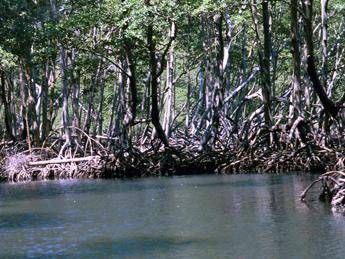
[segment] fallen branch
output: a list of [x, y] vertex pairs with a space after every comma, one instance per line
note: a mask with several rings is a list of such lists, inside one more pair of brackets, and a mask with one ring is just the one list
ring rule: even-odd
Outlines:
[[89, 156], [85, 157], [76, 158], [66, 159], [52, 159], [43, 161], [29, 162], [28, 165], [31, 166], [42, 166], [50, 164], [56, 164], [73, 163], [82, 162], [99, 159], [102, 158], [99, 156]]

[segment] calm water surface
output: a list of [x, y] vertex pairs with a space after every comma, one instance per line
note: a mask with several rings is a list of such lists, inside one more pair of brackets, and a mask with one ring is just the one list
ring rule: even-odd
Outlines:
[[63, 256], [83, 258], [225, 258], [344, 258], [345, 250], [345, 217], [331, 213], [327, 207], [316, 200], [307, 205], [300, 202], [297, 196], [316, 176], [306, 175], [240, 175], [236, 176], [202, 176], [167, 178], [158, 178], [122, 181], [97, 180], [38, 182], [22, 184], [0, 184], [0, 257], [40, 257]]

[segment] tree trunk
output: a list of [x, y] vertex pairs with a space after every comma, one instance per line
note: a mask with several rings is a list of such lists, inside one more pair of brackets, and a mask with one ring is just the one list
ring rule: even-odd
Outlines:
[[260, 71], [261, 77], [261, 83], [262, 97], [264, 113], [264, 123], [265, 125], [267, 138], [266, 139], [266, 143], [269, 147], [271, 145], [272, 139], [269, 133], [269, 130], [271, 126], [271, 78], [270, 71], [271, 43], [271, 24], [270, 11], [269, 4], [267, 0], [262, 1], [262, 5], [263, 19], [263, 44], [260, 36], [259, 21], [257, 10], [257, 4], [256, 0], [254, 0], [251, 6], [252, 10], [252, 15], [255, 27], [256, 37], [258, 41], [259, 48], [258, 52], [259, 56]]
[[322, 81], [322, 85], [326, 90], [327, 88], [327, 84], [328, 72], [327, 65], [328, 57], [327, 59], [328, 54], [327, 52], [328, 32], [327, 34], [328, 20], [327, 10], [328, 4], [328, 0], [321, 0], [321, 36], [322, 56], [322, 77], [321, 75]]
[[[261, 59], [262, 81], [262, 91], [264, 107], [264, 113], [265, 123], [266, 127], [270, 128], [271, 124], [271, 98], [270, 94], [271, 90], [270, 61], [271, 53], [271, 26], [269, 5], [267, 0], [262, 1], [263, 17], [263, 21], [264, 43], [264, 51], [263, 55]], [[270, 140], [269, 143], [270, 145]]]
[[39, 134], [38, 118], [36, 110], [37, 99], [36, 88], [35, 78], [33, 76], [32, 69], [31, 71], [32, 64], [30, 60], [30, 56], [27, 60], [23, 60], [22, 65], [23, 63], [24, 78], [24, 82], [25, 86], [27, 89], [27, 95], [26, 104], [27, 108], [26, 113], [27, 111], [27, 117], [28, 121], [27, 122], [29, 126], [29, 130], [32, 138], [33, 144], [39, 144], [40, 141]]
[[289, 118], [292, 120], [298, 117], [302, 109], [301, 104], [301, 64], [300, 43], [299, 39], [298, 20], [298, 0], [291, 0], [290, 7], [291, 19], [290, 26], [291, 48], [293, 68], [292, 81], [292, 92], [290, 96]]
[[72, 100], [73, 118], [72, 125], [77, 128], [80, 128], [80, 119], [81, 121], [80, 114], [81, 112], [79, 107], [80, 91], [80, 71], [78, 70], [74, 72], [72, 76]]
[[[12, 131], [12, 117], [10, 103], [11, 100], [8, 100], [6, 96], [6, 87], [5, 72], [1, 71], [0, 72], [0, 89], [1, 93], [0, 93], [2, 104], [3, 102], [4, 108], [4, 119], [6, 131], [6, 137], [12, 140], [14, 139], [14, 137]], [[11, 91], [11, 89], [7, 89], [7, 91]]]
[[21, 138], [26, 140], [28, 145], [29, 145], [29, 149], [31, 149], [31, 144], [30, 131], [28, 119], [27, 103], [28, 95], [28, 90], [26, 86], [22, 65], [22, 62], [20, 62], [19, 69], [19, 79], [20, 93], [21, 105], [20, 103], [21, 111], [21, 115], [23, 127], [21, 134]]
[[[164, 111], [163, 128], [166, 136], [169, 138], [171, 131], [170, 133], [171, 127], [171, 123], [173, 115], [172, 116], [173, 109], [174, 87], [174, 48], [172, 45], [169, 51], [167, 63], [166, 88], [164, 97]], [[174, 31], [174, 28], [170, 29]]]
[[[105, 83], [103, 77], [102, 77], [99, 84], [99, 101], [97, 114], [96, 121], [96, 126], [95, 131], [96, 129], [96, 134], [101, 135], [102, 135], [103, 129], [103, 116], [102, 111], [103, 113], [104, 97], [104, 93]], [[103, 76], [105, 76], [104, 74]]]
[[314, 53], [313, 32], [312, 20], [313, 18], [313, 0], [303, 0], [302, 3], [305, 22], [304, 20], [305, 42], [306, 42], [307, 60], [307, 71], [311, 81], [314, 90], [318, 96], [326, 112], [328, 112], [332, 117], [336, 119], [338, 117], [338, 113], [339, 109], [331, 99], [329, 99], [325, 90], [322, 85], [318, 75], [315, 63]]
[[128, 126], [132, 126], [134, 125], [137, 114], [137, 106], [138, 100], [137, 93], [136, 70], [136, 66], [134, 57], [133, 52], [133, 45], [131, 41], [131, 40], [126, 37], [124, 39], [124, 45], [126, 53], [126, 56], [128, 68], [128, 72], [129, 78], [128, 77], [129, 89], [129, 108], [126, 112], [125, 119], [125, 125]]
[[[65, 142], [64, 147], [68, 148], [70, 144], [71, 146], [71, 135], [70, 122], [68, 104], [68, 100], [69, 90], [68, 81], [66, 73], [67, 66], [66, 63], [66, 55], [65, 50], [63, 46], [59, 46], [60, 66], [60, 70], [62, 82], [62, 101], [63, 99], [62, 108], [62, 123], [64, 131]], [[63, 147], [61, 151], [65, 151], [63, 149]]]
[[[167, 148], [169, 145], [168, 140], [161, 125], [160, 121], [158, 103], [158, 83], [159, 77], [158, 68], [158, 64], [156, 56], [156, 43], [154, 37], [154, 33], [152, 21], [149, 21], [147, 28], [147, 41], [149, 52], [149, 62], [151, 77], [151, 119], [156, 131], [158, 137]], [[146, 5], [150, 7], [150, 0], [145, 0]], [[163, 66], [163, 64], [160, 65]]]
[[49, 64], [49, 59], [44, 65], [44, 73], [42, 78], [42, 82], [41, 99], [42, 99], [41, 104], [41, 118], [42, 118], [40, 127], [41, 129], [41, 139], [43, 142], [48, 135], [50, 130], [50, 124], [48, 121], [48, 115], [49, 95], [49, 79], [51, 71]]
[[[60, 156], [71, 144], [71, 135], [70, 122], [68, 104], [68, 99], [69, 91], [68, 80], [66, 72], [67, 68], [66, 59], [66, 51], [64, 47], [63, 47], [61, 43], [58, 43], [60, 68], [60, 74], [62, 82], [62, 123], [64, 134], [65, 142], [63, 146], [60, 151]], [[58, 14], [55, 0], [50, 0], [51, 16], [54, 23], [58, 22]]]
[[187, 66], [188, 71], [187, 72], [187, 92], [186, 109], [185, 126], [185, 133], [188, 137], [188, 130], [190, 123], [190, 117], [191, 99], [191, 75], [189, 66]]
[[212, 115], [213, 113], [212, 122], [212, 135], [213, 141], [212, 141], [214, 145], [217, 138], [218, 133], [223, 102], [224, 90], [224, 84], [223, 80], [224, 70], [223, 66], [224, 52], [223, 28], [223, 14], [218, 14], [213, 17], [215, 28], [215, 40], [214, 44], [215, 52], [215, 62], [213, 66], [214, 82], [214, 91], [212, 105]]

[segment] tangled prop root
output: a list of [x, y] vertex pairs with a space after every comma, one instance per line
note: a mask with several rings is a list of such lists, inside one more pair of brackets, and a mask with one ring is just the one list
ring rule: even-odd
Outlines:
[[320, 176], [317, 180], [316, 180], [309, 185], [302, 193], [300, 197], [302, 201], [306, 201], [306, 197], [309, 191], [315, 186], [319, 183], [321, 183], [321, 192], [320, 197], [319, 195], [320, 200], [326, 201], [330, 203], [333, 211], [345, 213], [345, 171], [330, 171]]

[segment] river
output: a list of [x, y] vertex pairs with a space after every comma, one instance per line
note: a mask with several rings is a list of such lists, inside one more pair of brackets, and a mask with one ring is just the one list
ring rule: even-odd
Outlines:
[[115, 258], [343, 258], [345, 253], [345, 217], [331, 213], [328, 207], [315, 199], [306, 204], [299, 201], [298, 194], [317, 176], [296, 174], [294, 175], [243, 175], [221, 176], [198, 176], [125, 180], [72, 180], [37, 182], [13, 184], [0, 184], [0, 257], [53, 257], [58, 256], [88, 258], [110, 257]]

